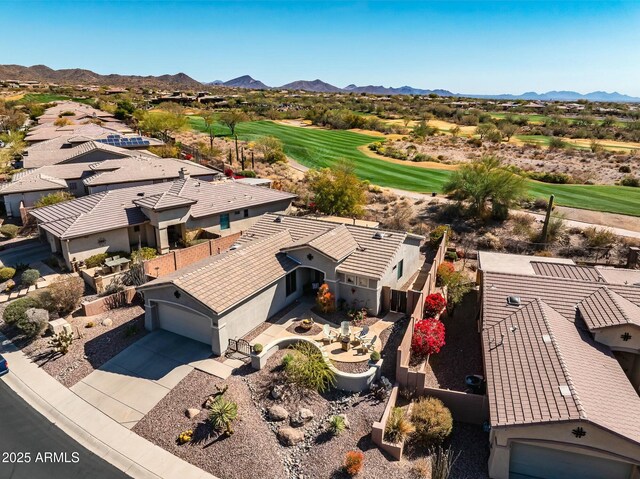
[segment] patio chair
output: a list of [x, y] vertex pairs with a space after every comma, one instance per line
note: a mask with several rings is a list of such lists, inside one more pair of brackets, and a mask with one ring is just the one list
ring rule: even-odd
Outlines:
[[358, 350], [359, 353], [365, 354], [369, 352], [373, 352], [375, 349], [375, 343], [377, 340], [377, 335], [374, 335], [371, 339], [363, 341], [359, 347]]
[[331, 329], [328, 323], [323, 326], [323, 336], [322, 340], [326, 342], [327, 340], [330, 345], [334, 340], [336, 340], [338, 335], [333, 331]]
[[369, 333], [369, 328], [368, 326], [364, 326], [360, 332], [358, 334], [356, 338], [361, 341], [366, 341], [367, 337], [367, 336]]
[[342, 321], [341, 324], [340, 335], [344, 337], [349, 337], [351, 332], [350, 329], [350, 322], [348, 321]]

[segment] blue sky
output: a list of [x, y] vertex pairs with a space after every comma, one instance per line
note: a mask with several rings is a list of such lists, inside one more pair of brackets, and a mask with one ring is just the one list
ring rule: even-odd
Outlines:
[[640, 1], [445, 1], [187, 1], [57, 1], [2, 0], [3, 38], [0, 63], [45, 64], [53, 68], [86, 68], [101, 73], [143, 74], [186, 73], [199, 81], [226, 80], [247, 73], [273, 87], [294, 80], [319, 78], [338, 86], [370, 84], [440, 88], [466, 93], [521, 93], [525, 91], [570, 90], [585, 92], [596, 90], [615, 91], [640, 96]]

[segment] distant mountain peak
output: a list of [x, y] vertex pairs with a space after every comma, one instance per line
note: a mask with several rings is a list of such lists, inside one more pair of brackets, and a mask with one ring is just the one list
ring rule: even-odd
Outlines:
[[235, 78], [223, 83], [224, 86], [231, 87], [239, 88], [256, 89], [267, 89], [271, 88], [258, 80], [256, 80], [249, 75], [242, 75], [242, 76]]
[[279, 88], [283, 89], [292, 90], [299, 90], [315, 92], [326, 93], [333, 93], [342, 92], [342, 89], [318, 79], [310, 81], [306, 80], [300, 80], [296, 81], [283, 85]]

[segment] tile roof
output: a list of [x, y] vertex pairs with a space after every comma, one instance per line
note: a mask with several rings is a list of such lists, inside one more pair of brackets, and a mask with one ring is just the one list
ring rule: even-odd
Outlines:
[[328, 228], [324, 231], [320, 231], [291, 244], [284, 248], [283, 251], [288, 251], [303, 247], [308, 247], [312, 248], [328, 257], [334, 261], [339, 262], [354, 252], [359, 246], [345, 225], [340, 225], [336, 227]]
[[123, 133], [133, 133], [130, 128], [122, 124], [109, 124], [109, 126], [90, 123], [88, 124], [68, 125], [59, 127], [52, 124], [44, 124], [30, 130], [25, 137], [25, 141], [30, 142], [47, 140], [59, 137], [64, 135], [69, 136], [74, 136], [78, 135], [92, 137], [98, 137], [106, 134]]
[[[585, 323], [576, 315], [576, 305], [589, 297], [594, 305], [594, 294], [603, 294], [605, 289], [615, 292], [631, 308], [640, 306], [640, 288], [621, 285], [604, 286], [599, 282], [485, 272], [483, 276], [483, 321], [482, 342], [492, 427], [497, 427], [520, 424], [532, 424], [576, 420], [589, 421], [640, 444], [640, 398], [608, 347], [593, 341]], [[510, 306], [506, 300], [507, 296], [519, 296], [521, 306]]]
[[141, 207], [150, 209], [154, 211], [159, 211], [184, 206], [188, 206], [198, 202], [197, 201], [189, 198], [174, 194], [168, 191], [154, 195], [144, 197], [144, 198], [134, 200], [133, 203]]
[[578, 303], [578, 309], [582, 318], [585, 322], [590, 330], [600, 329], [610, 326], [625, 325], [630, 323], [640, 326], [640, 307], [607, 287], [601, 287]]
[[[360, 275], [377, 279], [382, 278], [392, 263], [399, 249], [408, 237], [419, 240], [423, 237], [407, 234], [406, 232], [386, 231], [356, 226], [346, 225], [345, 227], [358, 247], [341, 262], [337, 269], [337, 272]], [[240, 244], [284, 230], [288, 230], [294, 242], [307, 241], [320, 238], [329, 230], [335, 230], [343, 225], [304, 217], [282, 216], [271, 214], [266, 214], [239, 239]], [[352, 246], [347, 238], [343, 245], [347, 245], [344, 251]], [[341, 244], [340, 249], [345, 248]], [[322, 239], [321, 243], [326, 244]]]
[[[29, 151], [28, 155], [23, 157], [23, 166], [26, 168], [35, 168], [43, 166], [48, 166], [63, 163], [79, 158], [88, 153], [95, 151], [99, 151], [108, 153], [110, 158], [114, 158], [133, 156], [130, 150], [92, 141], [85, 142], [71, 148], [61, 148], [63, 143], [56, 141], [50, 140], [42, 143], [54, 146], [59, 145], [60, 148], [51, 150], [36, 147], [42, 146], [38, 143], [26, 149]], [[135, 151], [134, 156], [141, 156], [156, 157], [150, 153], [142, 151]]]
[[[140, 224], [148, 220], [141, 208], [133, 202], [144, 197], [158, 195], [168, 192], [174, 195], [195, 200], [198, 203], [191, 205], [190, 216], [195, 218], [213, 215], [248, 207], [293, 199], [295, 195], [275, 190], [245, 185], [224, 181], [211, 183], [192, 178], [148, 185], [110, 190], [90, 195], [54, 205], [33, 210], [29, 213], [35, 217], [42, 228], [53, 233], [62, 239], [67, 239]], [[57, 223], [72, 217], [76, 218], [70, 225], [68, 221]]]
[[171, 274], [147, 283], [138, 289], [142, 290], [160, 285], [172, 283], [218, 314], [222, 313], [278, 280], [296, 267], [297, 263], [279, 250], [292, 241], [288, 231], [284, 230], [244, 244], [240, 248], [219, 255], [207, 258]]
[[0, 189], [0, 195], [20, 193], [34, 191], [41, 191], [67, 189], [67, 183], [62, 179], [50, 176], [42, 172], [31, 172], [27, 171], [20, 174], [15, 175], [11, 182], [5, 183]]
[[596, 268], [569, 264], [546, 262], [531, 261], [531, 265], [534, 270], [536, 275], [557, 277], [560, 278], [575, 279], [589, 281], [603, 281]]

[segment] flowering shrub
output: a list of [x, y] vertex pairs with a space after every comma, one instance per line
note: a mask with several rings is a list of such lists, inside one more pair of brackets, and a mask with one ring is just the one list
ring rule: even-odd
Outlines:
[[330, 292], [329, 287], [325, 282], [319, 287], [316, 299], [316, 303], [321, 312], [325, 313], [329, 313], [333, 311], [335, 307], [335, 298], [334, 294]]
[[344, 469], [351, 476], [355, 476], [362, 470], [364, 459], [364, 454], [360, 451], [350, 451], [346, 453]]
[[443, 311], [447, 304], [446, 299], [439, 293], [432, 293], [427, 296], [425, 300], [424, 307], [424, 317], [435, 317]]
[[429, 318], [417, 322], [414, 329], [411, 346], [413, 353], [419, 356], [425, 357], [432, 354], [438, 353], [443, 345], [445, 345], [445, 328], [443, 323], [437, 319]]
[[233, 170], [229, 168], [228, 168], [224, 170], [224, 175], [228, 177], [232, 177], [234, 174]]
[[448, 279], [455, 271], [455, 267], [452, 263], [448, 262], [444, 262], [438, 267], [436, 276], [438, 285], [446, 284]]

